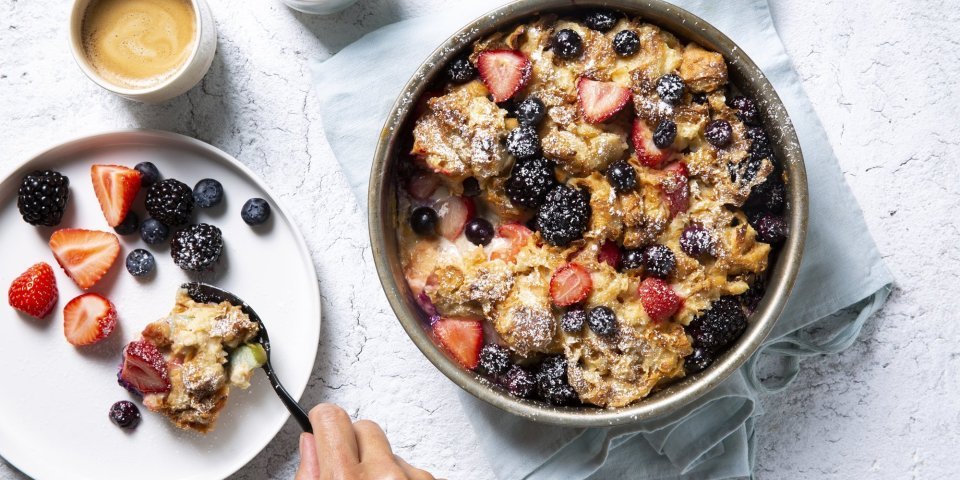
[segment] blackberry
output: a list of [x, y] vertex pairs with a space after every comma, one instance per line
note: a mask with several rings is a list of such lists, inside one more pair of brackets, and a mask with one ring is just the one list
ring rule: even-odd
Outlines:
[[788, 234], [788, 228], [785, 220], [781, 217], [771, 214], [765, 214], [755, 221], [754, 226], [757, 232], [757, 239], [762, 242], [772, 245], [777, 245], [783, 242], [786, 238]]
[[629, 164], [626, 160], [619, 160], [612, 163], [607, 169], [606, 176], [609, 182], [617, 192], [622, 193], [628, 192], [634, 190], [637, 185], [636, 171], [633, 166]]
[[619, 56], [626, 57], [636, 54], [640, 46], [640, 38], [633, 30], [622, 30], [615, 35], [613, 41], [613, 46], [614, 50]]
[[697, 104], [703, 105], [707, 103], [708, 99], [706, 94], [701, 92], [702, 93], [694, 93], [692, 96], [692, 101]]
[[476, 245], [484, 246], [489, 244], [493, 238], [494, 234], [494, 227], [488, 220], [481, 218], [475, 218], [466, 223], [464, 230], [464, 233], [468, 241]]
[[746, 165], [743, 174], [743, 182], [747, 183], [751, 182], [755, 178], [763, 164], [763, 159], [750, 156], [745, 159]]
[[607, 32], [613, 28], [617, 21], [617, 17], [614, 12], [607, 10], [596, 10], [587, 14], [584, 18], [584, 23], [587, 27], [600, 32]]
[[268, 202], [261, 198], [253, 198], [246, 201], [241, 210], [241, 217], [244, 222], [252, 226], [263, 224], [268, 220], [271, 214], [271, 208]]
[[677, 128], [675, 122], [672, 120], [667, 119], [660, 122], [655, 130], [653, 137], [654, 143], [659, 149], [665, 149], [671, 146], [676, 138], [677, 132]]
[[153, 271], [155, 267], [155, 260], [152, 254], [146, 250], [142, 249], [135, 249], [126, 257], [125, 265], [129, 273], [135, 277], [139, 277], [147, 275]]
[[552, 39], [552, 47], [556, 55], [563, 59], [571, 59], [579, 57], [583, 51], [583, 41], [580, 35], [576, 32], [570, 29], [563, 29], [556, 32]]
[[692, 320], [686, 328], [687, 332], [693, 339], [694, 347], [716, 350], [726, 347], [735, 341], [745, 330], [747, 326], [747, 319], [742, 307], [736, 298], [732, 296], [724, 296], [713, 302], [709, 310]]
[[702, 371], [712, 364], [714, 360], [712, 352], [710, 350], [700, 347], [696, 347], [691, 354], [684, 359], [684, 367], [686, 375], [691, 375]]
[[479, 181], [474, 177], [469, 177], [462, 181], [463, 196], [468, 197], [476, 197], [480, 195], [481, 191]]
[[119, 427], [126, 429], [135, 429], [139, 424], [141, 419], [141, 415], [137, 406], [132, 402], [124, 400], [114, 403], [109, 410], [109, 417], [112, 422]]
[[516, 115], [519, 122], [523, 125], [537, 125], [542, 121], [546, 113], [546, 109], [541, 100], [536, 97], [531, 96], [519, 103], [516, 108]]
[[513, 204], [529, 208], [536, 208], [540, 206], [547, 195], [557, 184], [553, 163], [541, 157], [536, 157], [518, 161], [514, 166], [505, 187], [506, 194]]
[[153, 218], [148, 218], [140, 225], [140, 236], [145, 243], [152, 245], [160, 244], [166, 241], [169, 235], [169, 228], [161, 222]]
[[431, 236], [435, 234], [435, 230], [438, 220], [438, 216], [436, 212], [432, 207], [422, 206], [413, 210], [410, 217], [411, 228], [419, 235], [424, 236]]
[[447, 75], [452, 82], [459, 84], [467, 83], [468, 82], [476, 77], [478, 72], [467, 56], [463, 56], [455, 59], [450, 63], [447, 69]]
[[578, 400], [577, 394], [568, 382], [567, 375], [567, 361], [565, 357], [561, 355], [551, 355], [544, 358], [536, 374], [536, 378], [537, 390], [542, 398], [549, 403], [556, 405], [568, 405], [574, 403]]
[[512, 364], [509, 352], [506, 348], [496, 344], [485, 344], [481, 349], [479, 357], [478, 371], [484, 374], [494, 376], [500, 375], [506, 373]]
[[155, 184], [148, 190], [145, 203], [147, 211], [150, 216], [171, 227], [180, 226], [189, 222], [194, 206], [194, 199], [192, 189], [185, 184], [175, 179], [166, 179]]
[[753, 187], [750, 194], [744, 206], [744, 209], [777, 214], [782, 212], [786, 203], [786, 187], [784, 183], [775, 177], [771, 176], [761, 183]]
[[637, 270], [644, 267], [644, 263], [642, 250], [636, 249], [625, 249], [621, 255], [620, 264], [620, 268], [624, 271]]
[[522, 367], [514, 364], [507, 372], [507, 373], [500, 378], [500, 382], [507, 391], [513, 395], [522, 398], [528, 398], [532, 396], [536, 390], [537, 384], [535, 375]]
[[223, 246], [223, 238], [220, 229], [211, 225], [202, 223], [196, 225], [192, 225], [175, 233], [171, 243], [171, 255], [174, 261], [181, 269], [189, 271], [202, 271], [210, 269], [221, 257]]
[[646, 272], [651, 275], [663, 279], [665, 279], [672, 273], [676, 266], [676, 256], [670, 248], [664, 245], [658, 244], [646, 247], [643, 251], [643, 261]]
[[731, 103], [731, 106], [737, 110], [736, 115], [743, 123], [749, 126], [759, 126], [761, 122], [761, 117], [760, 112], [754, 100], [743, 96], [736, 96]]
[[762, 281], [755, 281], [750, 287], [747, 292], [741, 295], [741, 301], [749, 314], [755, 311], [765, 294], [765, 286]]
[[120, 235], [129, 235], [138, 232], [140, 224], [139, 223], [139, 216], [133, 211], [129, 211], [127, 215], [121, 223], [114, 228], [115, 232]]
[[133, 168], [141, 173], [141, 186], [146, 187], [152, 186], [154, 184], [160, 179], [160, 172], [154, 164], [150, 162], [140, 162]]
[[57, 226], [61, 222], [69, 196], [69, 179], [58, 172], [50, 170], [32, 171], [24, 177], [18, 192], [17, 206], [24, 221], [35, 226]]
[[539, 155], [541, 151], [540, 140], [536, 130], [532, 125], [522, 125], [508, 133], [506, 141], [506, 147], [508, 152], [521, 159], [531, 158]]
[[570, 310], [564, 313], [561, 318], [561, 327], [564, 332], [572, 334], [582, 331], [583, 326], [586, 321], [587, 316], [585, 311], [580, 309]]
[[222, 184], [216, 180], [207, 178], [199, 181], [195, 186], [193, 191], [194, 203], [197, 208], [210, 208], [220, 204], [223, 199], [224, 192]]
[[589, 226], [591, 215], [590, 199], [587, 191], [563, 185], [558, 185], [546, 195], [542, 206], [537, 214], [537, 226], [545, 241], [554, 246], [565, 246], [576, 240], [580, 239]]
[[726, 120], [714, 120], [707, 124], [704, 130], [704, 135], [707, 141], [712, 145], [719, 148], [726, 147], [731, 142], [733, 133], [731, 125]]
[[712, 234], [705, 228], [699, 225], [690, 225], [682, 231], [679, 241], [682, 251], [692, 257], [698, 257], [702, 255], [711, 253], [714, 247], [715, 241]]
[[686, 90], [686, 85], [679, 75], [672, 73], [661, 76], [656, 83], [656, 91], [663, 102], [672, 105], [676, 105], [680, 103]]
[[610, 307], [602, 306], [598, 306], [590, 310], [587, 319], [587, 324], [592, 331], [599, 336], [608, 338], [616, 334], [618, 330], [617, 319], [616, 315]]

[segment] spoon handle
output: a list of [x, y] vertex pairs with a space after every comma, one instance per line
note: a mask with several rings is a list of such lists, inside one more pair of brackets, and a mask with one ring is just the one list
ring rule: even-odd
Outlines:
[[310, 423], [308, 415], [304, 410], [290, 394], [286, 390], [282, 385], [273, 370], [269, 360], [262, 367], [267, 375], [276, 393], [289, 412], [299, 424], [304, 432], [309, 433], [313, 433], [312, 425]]

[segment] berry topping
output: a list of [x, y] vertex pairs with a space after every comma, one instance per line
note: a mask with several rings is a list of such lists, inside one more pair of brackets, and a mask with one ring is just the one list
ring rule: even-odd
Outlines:
[[137, 164], [134, 169], [141, 173], [141, 187], [149, 187], [151, 186], [160, 180], [160, 173], [157, 167], [152, 162], [142, 162]]
[[712, 255], [715, 243], [714, 237], [707, 229], [700, 225], [694, 224], [686, 227], [681, 234], [679, 241], [682, 251], [692, 257], [698, 257], [705, 254], [710, 254]]
[[159, 221], [153, 218], [148, 218], [140, 225], [140, 235], [143, 241], [148, 244], [153, 245], [161, 244], [167, 241], [170, 232], [168, 227]]
[[654, 323], [660, 323], [669, 319], [677, 312], [682, 304], [682, 300], [666, 282], [658, 278], [650, 277], [643, 280], [638, 289], [638, 293], [644, 310]]
[[546, 108], [540, 99], [531, 95], [518, 104], [516, 108], [516, 114], [517, 118], [522, 125], [537, 125], [542, 121], [546, 114]]
[[683, 163], [678, 162], [669, 165], [663, 169], [667, 174], [661, 181], [660, 186], [669, 209], [671, 218], [675, 217], [679, 213], [687, 211], [689, 207], [689, 184], [686, 167]]
[[223, 247], [223, 239], [221, 229], [208, 224], [203, 223], [192, 225], [176, 232], [171, 242], [170, 252], [175, 264], [185, 271], [202, 271], [207, 270], [214, 266], [220, 259]]
[[616, 334], [618, 330], [617, 317], [613, 310], [605, 306], [598, 306], [590, 310], [586, 320], [589, 327], [596, 335], [608, 338]]
[[557, 184], [553, 163], [541, 157], [534, 157], [529, 159], [521, 160], [515, 163], [505, 188], [507, 195], [515, 205], [531, 208], [536, 208], [540, 206], [547, 195]]
[[506, 348], [496, 344], [484, 344], [480, 351], [478, 366], [477, 368], [479, 372], [489, 375], [500, 375], [507, 372], [512, 364], [509, 351]]
[[450, 63], [447, 69], [447, 74], [450, 80], [455, 83], [460, 84], [468, 82], [477, 76], [477, 71], [466, 55], [455, 59]]
[[564, 405], [575, 403], [578, 399], [576, 392], [570, 385], [567, 378], [567, 359], [562, 355], [551, 355], [544, 358], [536, 374], [537, 391], [544, 400], [555, 405]]
[[141, 419], [141, 415], [137, 406], [132, 402], [124, 400], [114, 403], [111, 407], [109, 413], [109, 417], [112, 422], [119, 427], [125, 429], [135, 429], [139, 424]]
[[584, 24], [591, 29], [601, 32], [607, 32], [613, 28], [617, 21], [617, 17], [614, 12], [607, 10], [596, 10], [588, 13], [584, 18]]
[[139, 221], [139, 217], [136, 212], [131, 210], [127, 214], [123, 221], [113, 229], [119, 235], [130, 235], [138, 232], [140, 226]]
[[161, 354], [153, 344], [143, 340], [130, 342], [123, 350], [122, 361], [118, 378], [119, 383], [130, 391], [139, 395], [168, 392], [171, 386], [166, 362]]
[[672, 105], [676, 105], [680, 103], [686, 90], [686, 85], [679, 75], [672, 73], [659, 77], [656, 86], [656, 91], [663, 102]]
[[438, 176], [425, 172], [420, 171], [412, 175], [408, 180], [406, 185], [407, 190], [414, 199], [421, 200], [425, 200], [432, 196], [439, 186], [440, 180]]
[[753, 187], [744, 208], [750, 210], [773, 213], [781, 213], [785, 207], [786, 201], [786, 186], [782, 181], [775, 177], [771, 176], [761, 183]]
[[692, 101], [697, 104], [703, 105], [707, 103], [708, 99], [707, 100], [707, 96], [705, 93], [699, 92], [701, 93], [694, 93], [692, 96]]
[[112, 265], [119, 254], [120, 248], [119, 241], [116, 235], [106, 232], [76, 229], [62, 229], [53, 233], [49, 242], [49, 246], [61, 267], [74, 282], [83, 290], [87, 290], [99, 281]]
[[587, 313], [581, 309], [574, 309], [576, 310], [571, 310], [564, 313], [561, 318], [561, 327], [564, 332], [573, 334], [581, 331], [585, 322], [587, 321]]
[[244, 222], [252, 226], [260, 225], [264, 223], [270, 218], [271, 212], [270, 204], [265, 200], [261, 198], [251, 198], [245, 202], [241, 209], [241, 217]]
[[687, 332], [693, 339], [694, 347], [716, 350], [730, 345], [743, 333], [747, 326], [747, 319], [740, 304], [734, 296], [724, 296], [713, 302], [710, 309], [693, 319], [686, 328]]
[[536, 386], [536, 379], [534, 374], [517, 365], [513, 365], [501, 379], [501, 383], [506, 390], [513, 395], [522, 398], [528, 398], [535, 392]]
[[762, 242], [772, 245], [777, 245], [783, 242], [786, 238], [788, 234], [788, 226], [783, 218], [772, 214], [765, 214], [756, 220], [754, 226], [757, 232], [757, 239]]
[[598, 123], [606, 121], [618, 112], [627, 104], [631, 97], [630, 89], [613, 82], [601, 82], [585, 77], [581, 77], [577, 84], [579, 108], [581, 114], [589, 123]]
[[37, 263], [19, 276], [13, 281], [8, 291], [8, 301], [10, 306], [19, 311], [39, 319], [46, 317], [52, 310], [58, 299], [59, 294], [53, 269], [47, 263]]
[[537, 214], [537, 227], [546, 242], [555, 246], [565, 246], [576, 240], [581, 239], [589, 226], [591, 216], [590, 197], [589, 193], [585, 190], [564, 185], [558, 185], [548, 193], [542, 206]]
[[150, 274], [155, 268], [155, 260], [152, 254], [146, 250], [142, 249], [134, 249], [127, 257], [125, 263], [127, 269], [130, 274], [136, 277], [140, 277]]
[[714, 120], [707, 124], [704, 130], [704, 135], [707, 141], [712, 145], [719, 148], [725, 147], [731, 143], [733, 131], [730, 123], [724, 120]]
[[639, 51], [640, 43], [640, 38], [633, 30], [622, 30], [615, 35], [613, 41], [613, 47], [615, 52], [620, 56], [625, 57], [633, 55]]
[[676, 259], [675, 255], [671, 249], [664, 245], [656, 244], [646, 247], [643, 251], [643, 263], [646, 272], [651, 275], [665, 280], [673, 271], [676, 265]]
[[439, 220], [437, 230], [443, 237], [451, 241], [457, 238], [463, 231], [467, 222], [474, 216], [474, 202], [470, 199], [454, 196], [450, 196], [439, 201], [436, 205], [436, 210]]
[[494, 227], [489, 221], [483, 218], [475, 218], [467, 222], [464, 231], [467, 240], [476, 245], [486, 246], [490, 243], [494, 236]]
[[482, 193], [479, 182], [475, 177], [469, 177], [464, 179], [462, 183], [463, 196], [468, 197], [477, 197]]
[[201, 179], [195, 186], [193, 191], [194, 203], [197, 208], [210, 208], [220, 204], [223, 200], [224, 192], [222, 184], [215, 179]]
[[771, 157], [773, 156], [773, 152], [768, 135], [762, 127], [752, 127], [747, 132], [747, 136], [751, 141], [748, 151], [750, 155], [751, 159], [758, 160]]
[[151, 216], [169, 226], [180, 226], [186, 224], [190, 219], [194, 206], [193, 192], [186, 184], [174, 179], [166, 179], [155, 184], [148, 190], [145, 203], [147, 211]]
[[619, 193], [629, 192], [635, 189], [637, 185], [637, 177], [635, 168], [625, 160], [619, 160], [610, 164], [606, 173], [606, 177], [613, 188]]
[[18, 192], [17, 206], [25, 222], [35, 226], [56, 226], [60, 224], [64, 213], [69, 195], [69, 179], [58, 172], [49, 170], [31, 172], [24, 177]]
[[415, 233], [421, 236], [433, 236], [436, 232], [436, 227], [438, 220], [437, 212], [432, 207], [423, 206], [413, 210], [410, 217], [410, 221], [411, 227]]
[[94, 344], [108, 337], [116, 327], [117, 321], [117, 313], [113, 304], [107, 299], [98, 294], [92, 293], [86, 293], [71, 300], [64, 308], [64, 334], [68, 342], [75, 346], [84, 346]]
[[621, 259], [620, 268], [624, 271], [638, 270], [644, 267], [644, 264], [642, 250], [638, 249], [628, 249], [625, 250]]
[[589, 271], [574, 262], [563, 266], [556, 270], [551, 278], [549, 286], [549, 291], [553, 304], [559, 307], [564, 307], [576, 304], [586, 299], [592, 289], [592, 279]]
[[508, 152], [520, 159], [532, 158], [540, 154], [541, 150], [540, 140], [535, 127], [528, 125], [522, 125], [517, 128], [509, 132], [506, 141], [506, 148]]
[[476, 369], [480, 361], [480, 353], [483, 342], [483, 331], [481, 322], [477, 320], [454, 318], [440, 318], [433, 326], [433, 333], [442, 347], [459, 363], [464, 367], [471, 370]]
[[583, 51], [583, 41], [580, 35], [576, 32], [570, 29], [561, 29], [555, 33], [551, 40], [551, 46], [557, 57], [564, 59], [573, 59], [579, 57]]
[[677, 129], [675, 122], [672, 120], [667, 119], [662, 121], [657, 127], [653, 135], [653, 141], [656, 147], [660, 149], [665, 149], [670, 147], [676, 139]]
[[692, 353], [684, 359], [684, 367], [687, 375], [691, 375], [702, 371], [711, 365], [714, 360], [713, 355], [710, 350], [700, 347], [695, 347]]
[[671, 155], [672, 151], [668, 149], [661, 149], [654, 143], [653, 136], [653, 132], [647, 125], [644, 120], [638, 118], [634, 120], [631, 138], [635, 150], [640, 163], [648, 167], [657, 169], [660, 168]]
[[524, 246], [526, 246], [533, 234], [531, 230], [523, 225], [515, 223], [508, 223], [499, 227], [498, 232], [498, 236], [507, 240], [507, 247], [492, 252], [491, 259], [501, 259], [508, 262], [514, 261], [517, 255]]
[[141, 187], [141, 174], [136, 170], [122, 166], [112, 165], [94, 165], [91, 169], [91, 175], [94, 191], [109, 226], [116, 227], [125, 219]]
[[613, 241], [607, 241], [600, 246], [598, 253], [598, 262], [609, 264], [608, 265], [616, 270], [620, 264], [621, 254], [619, 246]]
[[531, 72], [531, 63], [522, 52], [515, 50], [489, 50], [481, 53], [476, 60], [480, 76], [484, 84], [491, 93], [494, 102], [500, 103], [509, 99], [526, 84]]
[[736, 115], [743, 123], [749, 126], [759, 126], [761, 122], [760, 112], [754, 100], [743, 96], [736, 96], [730, 105], [737, 110]]

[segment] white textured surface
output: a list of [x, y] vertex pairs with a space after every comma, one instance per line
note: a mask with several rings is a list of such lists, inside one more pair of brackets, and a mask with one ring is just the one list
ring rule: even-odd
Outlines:
[[[960, 442], [960, 325], [954, 317], [960, 306], [960, 227], [953, 216], [960, 201], [954, 163], [960, 155], [957, 114], [960, 109], [960, 59], [957, 55], [960, 14], [953, 1], [920, 0], [913, 2], [772, 1], [780, 32], [841, 160], [843, 171], [862, 205], [867, 222], [899, 283], [884, 313], [869, 322], [859, 343], [841, 355], [810, 359], [796, 384], [787, 392], [765, 398], [759, 429], [758, 478], [946, 478], [960, 469], [956, 447]], [[365, 218], [356, 205], [325, 142], [306, 65], [308, 58], [329, 56], [364, 33], [401, 18], [425, 14], [454, 0], [362, 0], [342, 13], [327, 18], [298, 15], [272, 0], [244, 1], [210, 0], [219, 28], [219, 52], [202, 85], [161, 107], [134, 104], [107, 94], [86, 79], [73, 64], [66, 46], [66, 2], [0, 0], [0, 111], [4, 132], [0, 147], [0, 170], [63, 138], [116, 128], [149, 127], [189, 134], [226, 150], [258, 172], [282, 199], [305, 233], [319, 271], [325, 317], [317, 365], [304, 402], [336, 401], [355, 416], [381, 421], [399, 455], [440, 475], [455, 478], [490, 478], [490, 472], [447, 380], [437, 373], [404, 336], [380, 291], [368, 247]], [[234, 477], [245, 480], [291, 477], [296, 463], [297, 428], [291, 421], [268, 448]], [[0, 460], [0, 479], [23, 477]]]

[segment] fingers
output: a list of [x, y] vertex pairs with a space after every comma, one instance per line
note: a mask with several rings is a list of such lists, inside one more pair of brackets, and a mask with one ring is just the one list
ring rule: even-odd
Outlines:
[[355, 434], [351, 420], [344, 410], [332, 404], [319, 404], [309, 412], [310, 423], [313, 427], [317, 458], [324, 459], [323, 465], [331, 464], [349, 468], [356, 466], [359, 462], [359, 452]]
[[434, 476], [428, 472], [414, 467], [409, 464], [399, 456], [394, 457], [395, 462], [399, 465], [408, 479], [413, 480], [435, 480]]
[[295, 476], [295, 480], [316, 480], [320, 478], [319, 473], [319, 465], [314, 436], [308, 433], [301, 433], [299, 441], [300, 463]]
[[354, 425], [354, 430], [356, 434], [357, 442], [359, 450], [359, 458], [361, 463], [388, 462], [393, 462], [393, 454], [388, 440], [382, 429], [375, 423], [369, 420], [359, 420]]

